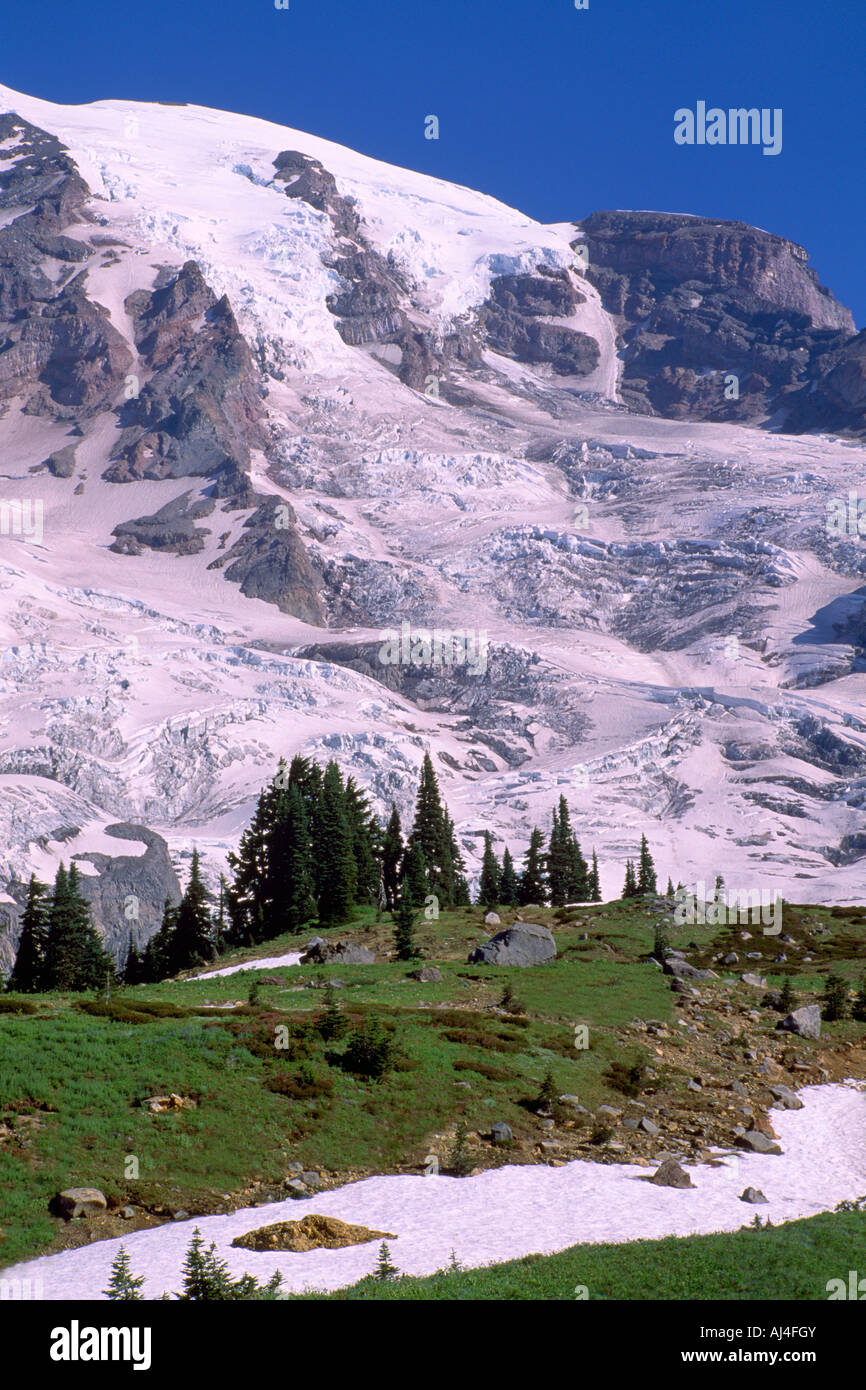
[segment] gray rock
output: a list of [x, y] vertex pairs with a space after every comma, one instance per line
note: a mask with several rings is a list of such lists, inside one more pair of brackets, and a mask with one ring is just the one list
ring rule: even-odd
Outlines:
[[767, 984], [766, 979], [756, 974], [748, 972], [740, 976], [741, 982], [751, 987], [765, 989]]
[[178, 1222], [190, 1219], [190, 1215], [185, 1209], [180, 1209], [172, 1213], [172, 1220]]
[[780, 1103], [781, 1108], [788, 1110], [798, 1110], [804, 1108], [803, 1103], [792, 1089], [784, 1085], [777, 1085], [770, 1088], [771, 1092], [776, 1100]]
[[744, 1142], [754, 1153], [782, 1155], [782, 1151], [778, 1144], [773, 1141], [769, 1136], [758, 1130], [748, 1130], [743, 1137]]
[[126, 1205], [119, 1209], [118, 1214], [123, 1220], [133, 1220], [136, 1214], [135, 1210], [132, 1206]]
[[660, 1128], [649, 1118], [645, 1116], [640, 1119], [640, 1128], [651, 1137], [659, 1136]]
[[352, 942], [338, 942], [334, 944], [323, 940], [320, 936], [311, 940], [301, 958], [301, 964], [334, 964], [347, 965], [375, 963], [375, 954], [367, 948]]
[[491, 911], [486, 914], [484, 919], [485, 925], [496, 926], [501, 924], [501, 919], [497, 913]]
[[731, 952], [723, 958], [723, 964], [728, 965], [736, 965], [739, 961], [739, 957], [736, 952]]
[[768, 1200], [761, 1190], [755, 1188], [750, 1186], [746, 1188], [740, 1196], [739, 1200], [751, 1204], [766, 1204]]
[[546, 927], [536, 924], [518, 922], [498, 933], [488, 942], [470, 952], [468, 962], [527, 967], [546, 963], [556, 958], [556, 946], [553, 936]]
[[504, 1122], [495, 1122], [491, 1128], [491, 1136], [494, 1143], [504, 1144], [513, 1140], [513, 1132], [510, 1126]]
[[316, 1171], [310, 1170], [308, 1171], [303, 1171], [301, 1175], [301, 1179], [308, 1188], [318, 1188], [322, 1186], [322, 1180], [321, 1175]]
[[656, 1185], [682, 1189], [693, 1188], [694, 1184], [689, 1176], [675, 1159], [667, 1157], [649, 1180]]
[[436, 966], [430, 965], [426, 965], [409, 973], [408, 978], [412, 980], [424, 983], [429, 983], [440, 982], [442, 979], [442, 974]]
[[298, 1178], [293, 1178], [285, 1183], [284, 1186], [291, 1198], [301, 1198], [309, 1195], [306, 1185]]
[[84, 1216], [100, 1214], [107, 1209], [107, 1199], [99, 1189], [83, 1187], [73, 1187], [57, 1192], [49, 1204], [49, 1210], [55, 1215], [60, 1216], [67, 1220]]
[[615, 1107], [605, 1104], [601, 1104], [597, 1109], [595, 1113], [599, 1118], [611, 1120], [619, 1119], [622, 1115], [622, 1111]]
[[777, 1029], [791, 1032], [803, 1037], [819, 1039], [821, 1030], [821, 1014], [820, 1005], [812, 1004], [797, 1009], [777, 1024]]

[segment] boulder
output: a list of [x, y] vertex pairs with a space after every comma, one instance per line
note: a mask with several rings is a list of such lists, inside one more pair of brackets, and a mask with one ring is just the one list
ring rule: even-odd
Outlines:
[[492, 926], [500, 926], [501, 920], [497, 913], [491, 911], [486, 914], [484, 919], [485, 925]]
[[741, 982], [751, 987], [755, 988], [766, 989], [767, 982], [766, 979], [754, 973], [746, 973], [740, 976]]
[[714, 972], [699, 969], [677, 956], [669, 956], [664, 960], [663, 967], [664, 974], [673, 976], [676, 980], [716, 978]]
[[820, 1008], [816, 1003], [799, 1008], [778, 1023], [777, 1029], [791, 1032], [803, 1037], [819, 1039], [821, 1029], [821, 1013]]
[[803, 1103], [795, 1093], [795, 1092], [785, 1085], [778, 1085], [770, 1087], [771, 1092], [781, 1108], [788, 1110], [798, 1110], [803, 1108]]
[[753, 1187], [747, 1187], [740, 1196], [739, 1200], [751, 1204], [765, 1204], [769, 1201], [765, 1196], [762, 1191]]
[[645, 1116], [640, 1119], [640, 1128], [652, 1138], [660, 1134], [660, 1127], [647, 1117]]
[[519, 922], [498, 933], [488, 942], [470, 952], [469, 963], [475, 964], [480, 963], [526, 967], [544, 964], [556, 958], [556, 945], [551, 932], [542, 925]]
[[99, 1214], [107, 1210], [107, 1198], [98, 1188], [73, 1187], [57, 1192], [49, 1204], [49, 1210], [55, 1215], [60, 1216], [67, 1220], [80, 1217]]
[[424, 983], [432, 983], [439, 982], [443, 979], [441, 973], [437, 967], [432, 965], [426, 965], [409, 973], [408, 978], [412, 980]]
[[756, 1153], [781, 1155], [782, 1151], [778, 1144], [760, 1130], [752, 1129], [743, 1136], [743, 1143]]
[[649, 1180], [656, 1185], [682, 1189], [693, 1188], [694, 1184], [689, 1176], [675, 1159], [669, 1158], [663, 1161]]
[[491, 1128], [491, 1136], [494, 1143], [504, 1144], [510, 1142], [513, 1138], [513, 1132], [510, 1126], [504, 1122], [495, 1122]]
[[301, 964], [334, 964], [347, 965], [375, 963], [375, 954], [367, 948], [352, 942], [329, 943], [320, 937], [315, 937], [308, 944], [306, 950], [301, 957]]

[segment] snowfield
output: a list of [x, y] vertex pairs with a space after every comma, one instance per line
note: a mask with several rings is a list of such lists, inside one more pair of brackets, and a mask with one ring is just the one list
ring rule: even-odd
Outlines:
[[[727, 1154], [719, 1167], [686, 1167], [696, 1188], [684, 1190], [657, 1187], [647, 1181], [652, 1171], [636, 1166], [572, 1162], [561, 1167], [507, 1166], [468, 1178], [395, 1176], [372, 1178], [307, 1199], [282, 1201], [236, 1212], [169, 1224], [14, 1266], [4, 1271], [4, 1280], [41, 1280], [40, 1298], [99, 1300], [120, 1244], [127, 1248], [134, 1273], [146, 1275], [143, 1296], [151, 1299], [180, 1288], [182, 1261], [196, 1225], [237, 1277], [248, 1271], [265, 1281], [279, 1269], [288, 1291], [340, 1289], [373, 1272], [378, 1252], [378, 1242], [345, 1249], [276, 1254], [231, 1248], [232, 1239], [251, 1230], [315, 1212], [397, 1235], [389, 1244], [393, 1262], [404, 1274], [425, 1275], [447, 1266], [452, 1249], [467, 1268], [501, 1262], [534, 1253], [551, 1254], [578, 1243], [606, 1243], [737, 1230], [750, 1223], [756, 1210], [775, 1224], [807, 1217], [863, 1195], [866, 1184], [866, 1095], [858, 1083], [812, 1087], [800, 1092], [803, 1110], [771, 1112], [783, 1155]], [[748, 1185], [763, 1189], [769, 1204], [754, 1208], [738, 1200]], [[824, 1298], [824, 1289], [815, 1287], [814, 1298]]]

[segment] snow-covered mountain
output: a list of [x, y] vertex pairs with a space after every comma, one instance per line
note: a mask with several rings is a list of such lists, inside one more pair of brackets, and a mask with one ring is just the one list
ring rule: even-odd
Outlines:
[[[862, 896], [866, 786], [866, 544], [857, 523], [866, 423], [866, 341], [791, 241], [739, 224], [670, 214], [606, 213], [546, 227], [486, 196], [254, 118], [192, 107], [111, 101], [65, 108], [0, 88], [0, 662], [0, 880], [8, 883], [80, 853], [109, 939], [126, 940], [121, 889], [146, 879], [140, 933], [148, 935], [173, 869], [158, 848], [164, 836], [177, 868], [196, 843], [215, 874], [281, 753], [334, 757], [368, 789], [383, 814], [393, 800], [408, 815], [422, 755], [429, 746], [471, 864], [487, 827], [517, 855], [564, 791], [585, 851], [597, 847], [606, 894], [619, 892], [624, 861], [646, 829], [662, 875], [778, 889], [799, 900], [847, 901]], [[441, 634], [462, 633], [462, 664], [446, 664]]]

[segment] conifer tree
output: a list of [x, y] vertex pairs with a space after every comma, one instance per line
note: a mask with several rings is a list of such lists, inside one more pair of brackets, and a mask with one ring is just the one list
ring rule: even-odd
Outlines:
[[400, 900], [395, 913], [395, 945], [398, 959], [402, 961], [410, 961], [421, 957], [421, 953], [415, 943], [414, 931], [415, 925], [415, 909], [405, 896]]
[[429, 883], [425, 859], [420, 843], [410, 840], [404, 853], [401, 876], [400, 901], [406, 901], [416, 910], [423, 905], [428, 892]]
[[21, 929], [14, 966], [7, 984], [7, 990], [23, 993], [35, 993], [45, 988], [46, 954], [49, 923], [49, 907], [47, 886], [38, 881], [35, 875], [31, 875], [26, 903], [21, 920]]
[[351, 835], [345, 811], [345, 794], [342, 777], [337, 762], [330, 761], [325, 771], [318, 828], [319, 834], [315, 841], [314, 859], [317, 867], [318, 903], [319, 921], [325, 926], [346, 922], [350, 917], [355, 897], [357, 878]]
[[859, 986], [852, 1008], [852, 1017], [856, 1022], [866, 1023], [866, 975], [861, 980]]
[[588, 875], [588, 898], [590, 902], [602, 902], [602, 897], [600, 879], [596, 850], [593, 850], [592, 857], [592, 865]]
[[401, 866], [404, 850], [401, 821], [396, 807], [393, 803], [391, 813], [385, 832], [382, 849], [382, 876], [386, 907], [390, 911], [394, 910], [399, 899]]
[[629, 859], [626, 863], [625, 880], [622, 895], [622, 899], [628, 899], [637, 895], [637, 883], [633, 861]]
[[212, 929], [207, 902], [209, 894], [200, 876], [200, 861], [198, 850], [193, 849], [190, 878], [177, 912], [174, 934], [171, 946], [171, 973], [189, 969], [213, 959], [215, 953], [212, 938]]
[[166, 897], [160, 928], [147, 943], [141, 959], [142, 982], [155, 983], [167, 978], [174, 973], [174, 939], [178, 908]]
[[429, 751], [424, 756], [416, 801], [415, 818], [409, 840], [410, 845], [418, 845], [423, 853], [427, 876], [427, 893], [437, 896], [441, 907], [451, 906], [454, 898], [454, 869], [451, 853], [451, 836], [435, 773]]
[[564, 835], [558, 810], [554, 808], [552, 815], [552, 826], [547, 855], [547, 869], [548, 887], [551, 905], [555, 907], [563, 907], [567, 900], [572, 867], [570, 861], [570, 848]]
[[134, 941], [134, 935], [130, 932], [126, 959], [122, 974], [123, 983], [128, 986], [134, 986], [145, 982], [142, 959]]
[[379, 878], [379, 868], [380, 834], [378, 824], [372, 815], [367, 797], [351, 776], [347, 779], [345, 791], [346, 815], [350, 833], [355, 864], [356, 883], [355, 902], [364, 905], [370, 905], [376, 902]]
[[478, 905], [483, 907], [492, 908], [496, 907], [500, 900], [501, 869], [492, 847], [492, 840], [489, 832], [485, 832], [484, 839], [484, 848], [478, 898]]
[[503, 855], [502, 871], [500, 881], [500, 902], [505, 907], [514, 907], [518, 905], [519, 891], [519, 884], [510, 850], [506, 846]]
[[261, 791], [253, 819], [242, 835], [237, 853], [231, 851], [226, 858], [233, 872], [233, 880], [228, 892], [228, 908], [230, 921], [229, 942], [233, 947], [255, 944], [263, 938], [258, 934], [266, 929], [264, 903], [270, 884], [270, 873], [268, 839], [273, 826], [277, 798], [281, 793], [271, 786]]
[[675, 892], [671, 877], [669, 876], [667, 883], [666, 893], [666, 897], [671, 899], [675, 897]]
[[130, 1257], [122, 1244], [112, 1264], [108, 1287], [101, 1292], [111, 1301], [143, 1301], [143, 1296], [140, 1291], [145, 1282], [144, 1276], [137, 1277], [132, 1274]]
[[529, 845], [524, 857], [524, 863], [519, 886], [519, 902], [522, 907], [531, 904], [542, 905], [547, 901], [547, 889], [545, 883], [543, 847], [543, 835], [541, 829], [535, 828], [531, 832]]
[[67, 872], [62, 862], [58, 869], [51, 901], [45, 959], [45, 987], [52, 990], [79, 991], [98, 988], [104, 985], [107, 975], [115, 975], [114, 965], [102, 946], [101, 940], [90, 919], [89, 908], [81, 893], [77, 866], [73, 863]]
[[299, 786], [293, 783], [282, 796], [276, 808], [273, 828], [268, 836], [271, 882], [270, 907], [271, 919], [266, 928], [269, 939], [286, 931], [298, 931], [317, 914], [313, 894], [313, 859], [306, 808]]
[[457, 841], [454, 824], [446, 810], [445, 817], [446, 833], [449, 849], [453, 874], [453, 907], [469, 907], [471, 902], [468, 879], [466, 873], [466, 863]]
[[653, 858], [650, 852], [646, 836], [642, 833], [636, 887], [637, 895], [657, 892], [657, 877]]

